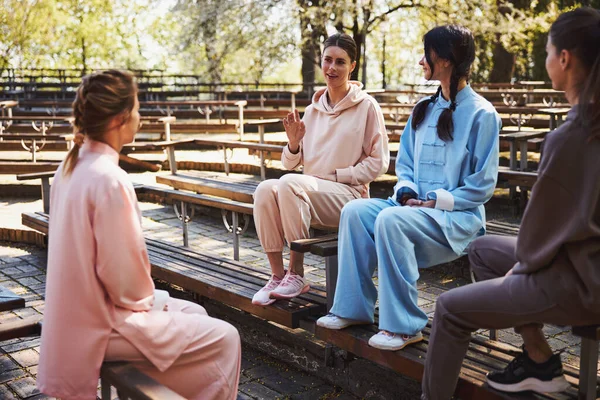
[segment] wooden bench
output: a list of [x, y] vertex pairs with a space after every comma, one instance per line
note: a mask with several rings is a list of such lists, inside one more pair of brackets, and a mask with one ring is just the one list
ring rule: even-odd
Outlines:
[[[188, 248], [189, 244], [188, 224], [193, 219], [193, 206], [201, 206], [220, 209], [225, 227], [233, 236], [233, 242], [234, 260], [239, 260], [239, 238], [246, 230], [249, 225], [250, 217], [253, 213], [253, 204], [238, 201], [220, 197], [161, 188], [146, 185], [141, 192], [147, 195], [153, 195], [155, 200], [159, 199], [162, 203], [173, 204], [176, 215], [182, 224], [183, 240], [183, 245]], [[231, 213], [231, 224], [227, 219], [227, 213]], [[242, 222], [240, 217], [244, 218]]]
[[[509, 168], [513, 170], [527, 171], [528, 167], [528, 160], [527, 155], [529, 142], [533, 139], [544, 139], [548, 132], [549, 131], [518, 131], [516, 132], [503, 132], [500, 136], [500, 140], [509, 142], [510, 150]], [[520, 156], [519, 159], [519, 166], [517, 166], [517, 149], [519, 149]]]
[[[146, 241], [154, 278], [163, 280], [203, 297], [212, 299], [282, 325], [294, 328], [300, 327], [315, 333], [316, 337], [359, 357], [365, 358], [415, 380], [421, 380], [429, 340], [430, 324], [424, 331], [424, 341], [396, 352], [382, 351], [368, 346], [368, 339], [378, 331], [376, 325], [358, 326], [338, 331], [320, 328], [314, 324], [315, 318], [325, 312], [325, 294], [318, 286], [314, 286], [310, 292], [290, 301], [279, 301], [270, 306], [265, 307], [252, 305], [251, 297], [262, 286], [269, 276], [267, 272], [256, 271], [244, 264], [211, 256], [148, 238]], [[490, 340], [477, 335], [472, 340], [462, 368], [456, 394], [462, 398], [509, 399], [524, 398], [519, 395], [512, 395], [495, 391], [484, 384], [486, 371], [504, 368], [516, 353], [517, 348]], [[568, 381], [574, 386], [565, 393], [547, 396], [541, 395], [530, 395], [525, 398], [576, 399], [577, 370], [567, 365], [564, 370]], [[592, 387], [598, 380], [591, 376]]]
[[[297, 298], [286, 301], [279, 301], [268, 307], [252, 305], [252, 296], [261, 288], [270, 277], [269, 273], [256, 270], [240, 262], [212, 256], [186, 248], [151, 239], [145, 239], [152, 268], [152, 276], [178, 286], [195, 294], [213, 299], [263, 318], [291, 328], [298, 328], [304, 318], [320, 316], [325, 312], [325, 294], [320, 286], [316, 286], [307, 293]], [[43, 213], [22, 213], [22, 224], [48, 235], [48, 215]]]
[[[321, 339], [359, 356], [371, 360], [417, 380], [422, 376], [430, 325], [424, 330], [425, 343], [407, 347], [405, 353], [412, 353], [412, 358], [400, 352], [388, 352], [375, 349], [368, 345], [369, 338], [378, 331], [375, 324], [336, 331], [316, 327], [316, 336]], [[484, 395], [480, 386], [468, 383], [485, 382], [485, 372], [491, 367], [499, 370], [503, 367], [497, 363], [490, 364], [490, 358], [500, 362], [508, 362], [513, 357], [505, 353], [506, 346], [496, 342], [496, 330], [490, 330], [490, 340], [483, 340], [480, 336], [473, 339], [463, 367], [456, 395], [477, 398]], [[573, 327], [573, 334], [582, 337], [581, 358], [579, 371], [569, 367], [564, 369], [570, 384], [579, 385], [578, 398], [575, 394], [576, 388], [570, 389], [568, 397], [557, 395], [549, 398], [575, 398], [591, 400], [596, 398], [596, 386], [600, 380], [597, 376], [598, 350], [598, 342], [600, 338], [600, 326]], [[338, 271], [337, 248], [337, 233], [321, 237], [296, 241], [291, 243], [291, 249], [300, 252], [310, 252], [324, 257], [326, 262], [326, 277], [327, 311], [332, 307], [336, 288]], [[487, 233], [508, 236], [517, 236], [518, 227], [499, 222], [487, 222]], [[486, 397], [493, 395], [485, 394], [486, 398], [510, 398], [510, 396], [495, 392], [499, 397]], [[464, 255], [460, 261], [469, 263]], [[474, 283], [475, 279], [471, 271], [471, 278]], [[578, 374], [581, 381], [577, 380]]]
[[[471, 339], [467, 353], [463, 362], [456, 389], [455, 396], [462, 399], [488, 399], [492, 400], [521, 399], [582, 399], [589, 400], [597, 398], [594, 386], [592, 397], [578, 397], [586, 394], [578, 394], [578, 386], [579, 380], [583, 381], [583, 374], [575, 368], [565, 365], [564, 370], [567, 379], [572, 386], [566, 392], [546, 395], [527, 393], [517, 393], [513, 394], [496, 391], [485, 384], [485, 374], [491, 370], [501, 370], [508, 364], [519, 350], [513, 346], [485, 338], [479, 335], [474, 335]], [[418, 381], [422, 379], [431, 330], [430, 322], [422, 333], [424, 337], [423, 341], [395, 352], [379, 350], [368, 345], [369, 338], [378, 332], [377, 321], [374, 325], [356, 326], [340, 330], [333, 330], [322, 328], [317, 326], [315, 332], [316, 337], [350, 353], [362, 358], [369, 360]], [[590, 387], [597, 384], [598, 378], [594, 379], [596, 370], [594, 368]]]
[[25, 302], [24, 298], [14, 293], [0, 284], [0, 312], [7, 311], [19, 308], [25, 307]]
[[23, 174], [43, 172], [54, 171], [58, 168], [59, 164], [58, 162], [31, 162], [9, 161], [0, 161], [0, 175], [5, 174]]
[[[293, 241], [290, 245], [291, 250], [303, 253], [309, 252], [313, 254], [318, 255], [325, 258], [326, 274], [327, 310], [329, 310], [333, 304], [336, 288], [338, 272], [338, 247], [337, 234], [331, 234], [314, 238]], [[503, 235], [516, 235], [519, 229], [508, 224], [489, 221], [486, 226], [488, 233]], [[462, 259], [466, 259], [465, 255]]]
[[[184, 398], [143, 373], [132, 365], [124, 362], [112, 363], [103, 363], [100, 373], [102, 400], [111, 400], [111, 386], [116, 389], [120, 399], [145, 400], [183, 400]], [[22, 338], [30, 336], [40, 336], [42, 328], [41, 317], [28, 317], [26, 319], [0, 324], [0, 342], [13, 339]]]

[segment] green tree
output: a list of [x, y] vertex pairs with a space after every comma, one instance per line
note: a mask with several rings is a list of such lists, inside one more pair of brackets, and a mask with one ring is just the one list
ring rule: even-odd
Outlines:
[[43, 63], [39, 55], [48, 50], [54, 40], [53, 29], [54, 10], [52, 1], [46, 0], [1, 0], [0, 5], [0, 73], [8, 68], [36, 67]]

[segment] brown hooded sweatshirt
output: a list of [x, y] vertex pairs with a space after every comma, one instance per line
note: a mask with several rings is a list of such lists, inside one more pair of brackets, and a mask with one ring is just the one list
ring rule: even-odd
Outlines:
[[585, 129], [577, 120], [578, 106], [573, 106], [562, 126], [547, 135], [538, 172], [538, 179], [532, 190], [530, 201], [525, 211], [517, 241], [516, 256], [518, 261], [513, 270], [515, 274], [533, 274], [549, 298], [561, 303], [576, 304], [592, 312], [600, 314], [600, 123]]

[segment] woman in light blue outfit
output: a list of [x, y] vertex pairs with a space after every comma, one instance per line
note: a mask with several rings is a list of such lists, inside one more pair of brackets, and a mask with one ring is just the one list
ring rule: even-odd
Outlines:
[[432, 29], [424, 37], [425, 54], [420, 62], [427, 80], [439, 80], [441, 84], [436, 94], [419, 102], [416, 106], [403, 133], [395, 170], [398, 178], [393, 195], [387, 199], [363, 199], [351, 201], [342, 209], [338, 242], [339, 272], [334, 303], [329, 315], [319, 319], [317, 325], [338, 330], [353, 324], [373, 323], [377, 290], [371, 278], [377, 265], [379, 273], [379, 333], [369, 340], [371, 346], [386, 350], [397, 350], [422, 339], [421, 331], [427, 323], [427, 316], [417, 305], [418, 294], [416, 286], [420, 269], [451, 261], [463, 255], [468, 244], [485, 231], [485, 203], [492, 197], [497, 179], [500, 118], [491, 104], [473, 91], [467, 82], [474, 55], [474, 41], [470, 31], [460, 26], [443, 26]]

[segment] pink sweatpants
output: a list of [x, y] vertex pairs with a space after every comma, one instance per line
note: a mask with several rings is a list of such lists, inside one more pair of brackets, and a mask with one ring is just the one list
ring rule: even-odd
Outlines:
[[309, 238], [309, 227], [337, 228], [343, 206], [350, 201], [362, 197], [358, 190], [348, 185], [321, 179], [312, 176], [299, 174], [286, 174], [282, 178], [263, 181], [257, 188], [254, 195], [254, 219], [258, 236], [262, 246], [266, 252], [283, 252], [284, 241], [290, 242], [301, 239]]
[[197, 304], [177, 299], [170, 298], [167, 303], [169, 312], [182, 312], [197, 320], [197, 328], [196, 336], [178, 359], [166, 371], [161, 372], [149, 362], [139, 350], [114, 330], [111, 334], [105, 356], [105, 361], [130, 361], [139, 369], [159, 382], [173, 390], [187, 399], [206, 400], [236, 399], [240, 372], [241, 346], [238, 332], [233, 326], [224, 321], [209, 317], [204, 308]]

